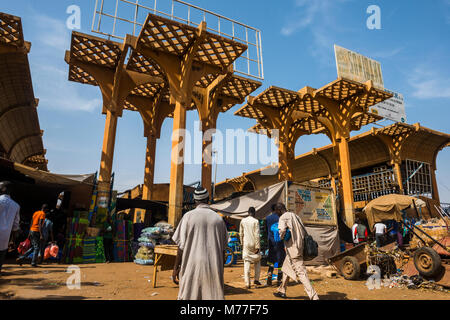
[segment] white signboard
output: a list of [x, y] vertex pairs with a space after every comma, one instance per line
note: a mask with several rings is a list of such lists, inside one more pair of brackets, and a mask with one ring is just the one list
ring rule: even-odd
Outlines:
[[336, 45], [334, 45], [338, 77], [363, 83], [369, 80], [372, 80], [374, 87], [380, 89], [384, 89], [384, 86], [380, 63], [374, 60], [352, 51]]
[[401, 122], [406, 123], [406, 117], [404, 101], [403, 95], [399, 93], [394, 92], [387, 90], [384, 91], [391, 93], [393, 97], [389, 99], [375, 105], [370, 108], [370, 111], [375, 114], [379, 115], [387, 119], [392, 120], [396, 122]]
[[305, 224], [314, 225], [337, 225], [336, 207], [335, 206], [334, 195], [331, 189], [317, 188], [295, 183], [292, 183], [287, 190], [287, 197], [286, 206], [288, 210], [299, 215]]

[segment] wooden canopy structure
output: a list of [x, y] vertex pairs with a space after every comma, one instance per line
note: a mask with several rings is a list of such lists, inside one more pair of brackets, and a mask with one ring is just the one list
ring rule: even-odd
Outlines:
[[260, 86], [261, 82], [233, 75], [232, 63], [247, 49], [245, 45], [206, 31], [206, 22], [202, 22], [197, 28], [155, 15], [149, 13], [138, 37], [127, 35], [123, 43], [119, 43], [73, 31], [70, 51], [66, 52], [66, 61], [69, 65], [69, 80], [99, 86], [103, 99], [103, 109], [106, 119], [99, 179], [100, 183], [99, 190], [108, 191], [111, 176], [117, 120], [124, 110], [138, 111], [141, 115], [144, 123], [144, 135], [147, 139], [147, 146], [143, 198], [150, 201], [153, 182], [156, 141], [159, 137], [162, 124], [166, 117], [173, 117], [172, 154], [169, 200], [169, 223], [176, 225], [181, 217], [183, 201], [183, 153], [184, 141], [181, 130], [186, 128], [186, 111], [197, 109], [202, 126], [203, 146], [202, 183], [209, 190], [211, 185], [211, 151], [210, 147], [211, 135], [216, 126], [218, 114], [226, 111], [236, 104], [243, 103], [246, 97]]
[[45, 157], [46, 150], [44, 149], [42, 140], [43, 132], [40, 128], [37, 111], [38, 101], [34, 95], [28, 58], [32, 43], [24, 41], [21, 18], [4, 13], [0, 13], [0, 129], [0, 156], [12, 161], [42, 170], [47, 171], [47, 161]]
[[[436, 159], [439, 152], [444, 148], [450, 146], [450, 134], [435, 131], [417, 124], [412, 125], [400, 123], [395, 124], [382, 128], [372, 129], [364, 133], [354, 136], [348, 140], [351, 168], [352, 172], [364, 172], [370, 168], [381, 165], [390, 165], [394, 170], [398, 186], [403, 186], [406, 178], [399, 167], [409, 159], [431, 164], [432, 198], [439, 203], [439, 194], [436, 179]], [[304, 182], [322, 178], [333, 180], [332, 178], [337, 176], [339, 169], [335, 160], [334, 146], [331, 144], [320, 148], [314, 149], [310, 152], [298, 156], [292, 161], [291, 168], [294, 182]], [[216, 199], [228, 198], [232, 193], [244, 190], [250, 191], [263, 189], [280, 181], [279, 177], [274, 175], [264, 175], [260, 173], [266, 169], [264, 168], [246, 173], [241, 176], [221, 182], [216, 185]]]
[[271, 136], [276, 129], [279, 135], [276, 142], [279, 148], [279, 180], [293, 180], [293, 165], [295, 144], [302, 135], [324, 133], [330, 138], [336, 150], [335, 155], [338, 169], [338, 176], [341, 181], [346, 220], [349, 225], [353, 225], [353, 198], [350, 168], [351, 166], [348, 148], [348, 141], [351, 131], [358, 130], [363, 126], [383, 118], [369, 112], [368, 108], [393, 96], [382, 90], [374, 88], [372, 82], [360, 83], [340, 78], [319, 89], [314, 89], [310, 87], [305, 87], [297, 92], [276, 87], [270, 87], [256, 97], [249, 97], [247, 104], [237, 111], [235, 115], [256, 119], [258, 125], [249, 129], [256, 132], [266, 132]]

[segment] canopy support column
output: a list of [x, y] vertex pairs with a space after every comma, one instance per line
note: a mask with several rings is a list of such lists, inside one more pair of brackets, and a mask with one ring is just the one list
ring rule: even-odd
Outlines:
[[343, 137], [338, 141], [340, 169], [342, 190], [344, 205], [344, 209], [346, 224], [351, 227], [354, 223], [354, 213], [353, 204], [354, 200], [353, 193], [352, 181], [351, 168], [349, 148], [347, 139]]
[[142, 200], [152, 200], [152, 195], [154, 180], [155, 155], [156, 149], [156, 144], [157, 138], [153, 135], [149, 135], [147, 138], [147, 145], [146, 152], [145, 169], [143, 189], [143, 193]]

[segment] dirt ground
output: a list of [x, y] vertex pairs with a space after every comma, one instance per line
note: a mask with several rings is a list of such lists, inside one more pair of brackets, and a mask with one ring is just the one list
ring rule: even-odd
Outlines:
[[[81, 289], [69, 289], [66, 285], [66, 281], [71, 274], [67, 273], [67, 265], [52, 264], [44, 265], [34, 268], [28, 265], [19, 266], [15, 264], [4, 264], [0, 282], [0, 299], [88, 299], [92, 300], [131, 299], [168, 300], [176, 299], [178, 288], [170, 279], [171, 271], [158, 272], [157, 287], [153, 289], [153, 266], [143, 266], [132, 263], [113, 263], [109, 264], [90, 264], [80, 265], [81, 275]], [[385, 288], [370, 290], [365, 286], [365, 280], [355, 281], [348, 281], [340, 277], [336, 278], [329, 278], [323, 275], [310, 272], [309, 275], [313, 285], [321, 299], [344, 300], [450, 300], [450, 293], [420, 289], [416, 290], [393, 288]], [[266, 268], [262, 266], [262, 287], [246, 289], [243, 280], [243, 264], [238, 264], [231, 267], [225, 268], [225, 288], [226, 300], [265, 300], [280, 299], [273, 296], [276, 286], [269, 287], [265, 285]], [[288, 299], [308, 299], [301, 284], [291, 284], [287, 290]]]

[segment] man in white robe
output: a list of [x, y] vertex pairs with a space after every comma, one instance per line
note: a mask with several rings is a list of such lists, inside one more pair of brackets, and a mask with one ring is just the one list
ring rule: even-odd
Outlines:
[[259, 281], [260, 275], [260, 264], [261, 256], [259, 253], [260, 249], [260, 245], [259, 222], [255, 217], [256, 212], [254, 207], [250, 207], [248, 212], [249, 216], [241, 220], [239, 233], [243, 251], [244, 269], [244, 277], [246, 286], [249, 290], [251, 286], [250, 277], [250, 271], [251, 265], [253, 262], [255, 271], [254, 284], [257, 285], [262, 285]]
[[[279, 231], [281, 239], [285, 239], [286, 257], [282, 267], [283, 277], [281, 285], [274, 294], [277, 297], [286, 298], [286, 290], [290, 278], [297, 282], [301, 281], [308, 296], [312, 300], [320, 300], [316, 292], [312, 286], [307, 275], [307, 271], [304, 265], [303, 258], [303, 252], [304, 246], [303, 241], [305, 234], [300, 217], [291, 212], [287, 212], [284, 204], [278, 203], [276, 206], [276, 212], [281, 215], [279, 221]], [[285, 238], [288, 229], [289, 229], [291, 235], [287, 242]]]
[[178, 284], [177, 277], [179, 280], [179, 287], [178, 300], [224, 300], [224, 255], [228, 242], [228, 235], [225, 223], [221, 217], [214, 211], [209, 208], [208, 203], [209, 195], [207, 189], [199, 188], [194, 191], [194, 199], [197, 205], [196, 209], [190, 211], [185, 214], [181, 220], [172, 238], [178, 246], [178, 252], [173, 272], [173, 281]]

